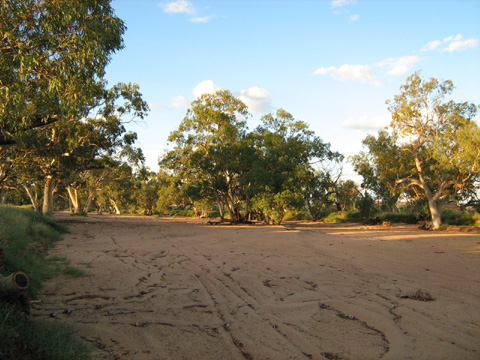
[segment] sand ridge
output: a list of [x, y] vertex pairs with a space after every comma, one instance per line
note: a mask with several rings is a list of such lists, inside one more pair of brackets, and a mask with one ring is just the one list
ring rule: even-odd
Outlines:
[[[80, 278], [57, 278], [47, 281], [39, 301], [33, 305], [32, 316], [72, 323], [81, 337], [93, 344], [99, 356], [108, 359], [412, 359], [480, 359], [480, 237], [478, 233], [449, 232], [426, 232], [407, 225], [393, 225], [389, 228], [348, 224], [321, 224], [293, 222], [278, 226], [249, 225], [229, 226], [208, 226], [205, 219], [165, 218], [133, 216], [92, 215], [82, 218], [58, 213], [57, 218], [69, 226], [70, 231], [51, 253], [68, 257], [73, 265], [89, 271], [91, 276]], [[419, 289], [433, 297], [434, 301], [421, 301], [413, 296]]]

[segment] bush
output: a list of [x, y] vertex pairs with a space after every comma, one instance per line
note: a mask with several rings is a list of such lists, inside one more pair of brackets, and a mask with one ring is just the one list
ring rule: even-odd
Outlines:
[[307, 212], [287, 212], [285, 215], [283, 220], [286, 221], [293, 221], [295, 220], [300, 221], [309, 220], [311, 219]]
[[417, 214], [412, 213], [402, 212], [398, 213], [390, 212], [384, 212], [374, 215], [377, 217], [383, 222], [384, 221], [389, 221], [393, 223], [397, 223], [416, 224], [420, 219]]
[[348, 213], [343, 211], [339, 211], [341, 212], [335, 212], [331, 213], [322, 220], [326, 223], [348, 222]]
[[361, 218], [365, 219], [369, 219], [374, 212], [375, 210], [375, 202], [373, 198], [365, 191], [365, 193], [358, 196], [356, 202], [356, 206], [359, 211], [360, 215]]
[[462, 212], [457, 210], [451, 209], [444, 209], [441, 213], [442, 223], [446, 225], [467, 225], [465, 226], [480, 225], [480, 214], [478, 213], [467, 211]]

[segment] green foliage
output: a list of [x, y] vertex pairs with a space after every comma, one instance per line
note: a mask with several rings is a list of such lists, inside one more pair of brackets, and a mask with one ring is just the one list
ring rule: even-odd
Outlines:
[[288, 209], [294, 208], [298, 207], [299, 199], [298, 194], [295, 193], [289, 190], [284, 190], [283, 192], [275, 193], [268, 193], [266, 192], [260, 193], [253, 198], [253, 203], [255, 208], [260, 210], [265, 217], [267, 222], [273, 224], [279, 225], [282, 221]]
[[40, 289], [44, 279], [53, 277], [61, 273], [72, 276], [84, 276], [87, 274], [81, 270], [68, 266], [69, 262], [64, 258], [53, 257], [49, 258], [46, 257], [46, 251], [53, 247], [54, 243], [60, 239], [61, 235], [67, 231], [65, 227], [58, 223], [52, 218], [30, 210], [7, 206], [0, 206], [0, 247], [5, 251], [4, 268], [1, 273], [6, 275], [14, 272], [20, 270], [27, 272], [30, 278], [30, 283], [28, 291], [34, 298]]
[[38, 360], [42, 359], [55, 360], [64, 360], [68, 359], [83, 360], [91, 359], [89, 347], [77, 338], [73, 336], [73, 331], [70, 327], [63, 325], [46, 321], [42, 322], [30, 320], [25, 314], [18, 312], [10, 306], [6, 304], [0, 303], [0, 358], [6, 360]]
[[[68, 261], [63, 257], [53, 257], [46, 259], [45, 254], [46, 250], [54, 244], [66, 230], [51, 218], [30, 210], [12, 207], [0, 206], [0, 246], [5, 252], [5, 266], [1, 274], [6, 275], [19, 270], [23, 270], [29, 274], [30, 280], [29, 293], [33, 298], [38, 293], [43, 279], [57, 275], [64, 268], [66, 274], [78, 276], [79, 272], [68, 266]], [[89, 350], [84, 344], [72, 336], [73, 332], [70, 328], [61, 325], [45, 322], [33, 322], [22, 313], [19, 313], [7, 304], [0, 303], [0, 358], [8, 360], [21, 359], [29, 360], [46, 359], [90, 359]]]
[[386, 221], [388, 221], [394, 223], [398, 223], [415, 224], [418, 222], [419, 218], [415, 213], [407, 212], [381, 212], [374, 215], [374, 216], [379, 218], [381, 222]]
[[444, 100], [446, 96], [450, 95], [454, 88], [452, 81], [440, 82], [436, 79], [422, 80], [419, 71], [407, 78], [405, 85], [401, 85], [401, 93], [387, 102], [388, 108], [392, 115], [392, 121], [389, 129], [380, 131], [377, 138], [369, 135], [363, 142], [369, 149], [369, 153], [362, 153], [353, 158], [354, 167], [364, 178], [364, 186], [372, 190], [387, 203], [398, 198], [401, 194], [413, 200], [424, 198], [428, 206], [434, 229], [439, 228], [441, 224], [439, 201], [448, 198], [457, 200], [466, 199], [474, 195], [478, 189], [478, 180], [480, 176], [480, 129], [475, 121], [478, 109], [476, 105], [467, 102], [459, 103]]
[[193, 102], [185, 117], [177, 130], [170, 134], [169, 141], [174, 142], [176, 146], [162, 160], [162, 166], [169, 170], [174, 172], [178, 186], [187, 196], [190, 202], [208, 198], [219, 203], [220, 210], [226, 207], [233, 221], [240, 221], [239, 203], [242, 195], [240, 191], [242, 174], [252, 163], [247, 159], [251, 151], [246, 144], [246, 120], [250, 115], [245, 104], [235, 97], [228, 91], [219, 91], [214, 94], [204, 94]]
[[80, 277], [84, 277], [89, 276], [88, 272], [78, 268], [70, 266], [66, 266], [62, 271], [63, 275], [69, 276], [77, 278]]
[[15, 140], [16, 136], [26, 130], [46, 124], [71, 118], [72, 114], [83, 117], [102, 95], [105, 84], [103, 79], [105, 68], [114, 52], [122, 48], [125, 25], [118, 17], [114, 16], [109, 0], [48, 1], [34, 0], [4, 0], [0, 9], [0, 28], [2, 32], [2, 45], [0, 49], [0, 81], [2, 88], [0, 95], [0, 118], [2, 125], [0, 144]]
[[451, 209], [444, 209], [441, 213], [443, 223], [447, 225], [457, 225], [480, 226], [480, 214], [475, 212], [463, 211], [463, 212]]
[[364, 147], [368, 147], [368, 152], [363, 152], [351, 158], [355, 171], [363, 177], [362, 187], [372, 191], [376, 196], [382, 200], [382, 205], [389, 210], [393, 209], [402, 191], [396, 185], [396, 180], [409, 175], [409, 168], [413, 160], [404, 152], [399, 151], [399, 147], [395, 143], [394, 139], [386, 130], [380, 130], [377, 138], [369, 134], [362, 142]]
[[325, 223], [330, 223], [347, 222], [349, 218], [348, 213], [349, 212], [344, 211], [340, 211], [338, 212], [334, 212], [327, 215], [327, 216], [322, 219]]
[[287, 211], [284, 217], [283, 221], [302, 221], [311, 220], [311, 218], [307, 212], [301, 211], [293, 212]]
[[0, 209], [0, 247], [4, 249], [5, 253], [5, 266], [2, 272], [8, 274], [20, 270], [26, 271], [30, 277], [30, 282], [29, 291], [33, 296], [37, 293], [41, 286], [42, 280], [56, 275], [56, 269], [49, 264], [45, 259], [45, 253], [61, 235], [66, 229], [55, 222], [52, 218], [46, 217], [34, 211], [2, 206]]
[[367, 219], [371, 217], [371, 216], [375, 210], [375, 200], [370, 196], [368, 192], [364, 192], [364, 194], [360, 194], [357, 199], [356, 202], [356, 206], [359, 211], [360, 215], [363, 219]]

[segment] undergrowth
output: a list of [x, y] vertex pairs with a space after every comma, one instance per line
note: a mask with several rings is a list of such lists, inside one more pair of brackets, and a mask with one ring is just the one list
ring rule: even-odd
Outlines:
[[[60, 274], [76, 276], [83, 276], [85, 273], [70, 266], [67, 259], [59, 257], [47, 258], [47, 252], [67, 229], [59, 224], [52, 218], [30, 210], [4, 206], [0, 206], [0, 247], [5, 251], [4, 267], [1, 271], [2, 276], [6, 276], [16, 271], [22, 270], [28, 273], [30, 280], [28, 291], [30, 297], [35, 299], [42, 285], [43, 280]], [[0, 301], [0, 359], [9, 360], [20, 359], [25, 360], [90, 359], [88, 347], [73, 336], [73, 332], [69, 327], [57, 323], [41, 321], [33, 321], [25, 314], [20, 312], [8, 303]]]

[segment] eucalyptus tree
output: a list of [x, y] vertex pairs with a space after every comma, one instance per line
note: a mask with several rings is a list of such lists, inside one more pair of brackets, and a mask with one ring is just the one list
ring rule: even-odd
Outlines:
[[27, 130], [60, 121], [77, 120], [87, 115], [90, 109], [98, 105], [96, 100], [103, 97], [105, 68], [114, 52], [122, 48], [125, 26], [122, 20], [115, 16], [109, 0], [76, 0], [10, 0], [0, 3], [0, 145], [11, 144], [17, 142], [17, 136]]
[[320, 164], [316, 164], [313, 168], [305, 172], [301, 183], [303, 196], [305, 207], [310, 218], [314, 221], [318, 220], [327, 213], [334, 211], [335, 201], [341, 179], [343, 175], [344, 156], [338, 152], [334, 152], [330, 158]]
[[296, 119], [289, 113], [280, 108], [275, 114], [268, 114], [262, 117], [261, 124], [255, 131], [256, 147], [258, 154], [253, 173], [256, 192], [254, 202], [261, 212], [269, 218], [270, 222], [279, 223], [281, 222], [288, 208], [299, 208], [305, 204], [305, 199], [309, 197], [308, 193], [311, 189], [315, 171], [313, 165], [329, 159], [330, 160], [342, 157], [339, 153], [330, 150], [330, 144], [326, 143], [312, 131], [306, 123]]
[[247, 132], [246, 121], [249, 115], [246, 105], [227, 90], [222, 90], [212, 94], [204, 94], [192, 102], [191, 107], [177, 130], [172, 132], [169, 137], [169, 141], [175, 144], [174, 148], [166, 154], [162, 161], [162, 165], [174, 172], [186, 191], [196, 192], [200, 199], [208, 195], [218, 204], [220, 209], [226, 207], [233, 221], [241, 221], [239, 206], [243, 196], [239, 190], [239, 184], [243, 174], [242, 168], [246, 162], [242, 160], [243, 153], [241, 143], [245, 141]]
[[[431, 217], [431, 227], [437, 230], [441, 225], [439, 203], [448, 197], [462, 197], [470, 192], [475, 191], [480, 174], [480, 130], [475, 120], [478, 110], [476, 105], [466, 102], [460, 103], [446, 100], [447, 95], [451, 94], [454, 88], [453, 83], [449, 80], [441, 82], [434, 78], [423, 80], [418, 71], [406, 79], [406, 84], [401, 86], [402, 92], [387, 102], [392, 118], [388, 134], [380, 132], [378, 139], [367, 138], [367, 143], [377, 145], [383, 142], [389, 146], [371, 148], [370, 154], [375, 167], [384, 174], [382, 181], [396, 179], [395, 184], [401, 188], [408, 197], [408, 190], [420, 195], [427, 201]], [[390, 156], [394, 157], [391, 161], [387, 160]]]
[[395, 141], [392, 135], [386, 130], [382, 130], [378, 132], [378, 137], [369, 134], [362, 142], [363, 146], [369, 151], [363, 151], [351, 158], [351, 161], [356, 172], [363, 177], [362, 188], [372, 191], [378, 199], [380, 199], [383, 207], [387, 210], [397, 211], [396, 203], [405, 190], [398, 187], [396, 183], [398, 179], [409, 176], [413, 160], [406, 151], [400, 151], [400, 147]]
[[104, 158], [120, 158], [127, 154], [131, 157], [137, 157], [137, 161], [143, 161], [141, 150], [133, 147], [137, 137], [135, 133], [127, 132], [124, 123], [126, 117], [130, 120], [137, 117], [143, 118], [148, 110], [148, 106], [142, 99], [137, 85], [125, 84], [120, 83], [108, 90], [104, 91], [103, 102], [95, 111], [91, 111], [90, 116], [76, 121], [57, 122], [47, 126], [31, 129], [18, 136], [15, 146], [17, 167], [22, 170], [23, 177], [28, 178], [29, 174], [36, 174], [36, 181], [41, 175], [44, 188], [42, 212], [51, 213], [53, 209], [53, 193], [56, 185], [62, 182], [67, 189], [70, 200], [75, 212], [80, 212], [79, 189], [83, 182], [81, 174], [87, 171], [105, 166]]

